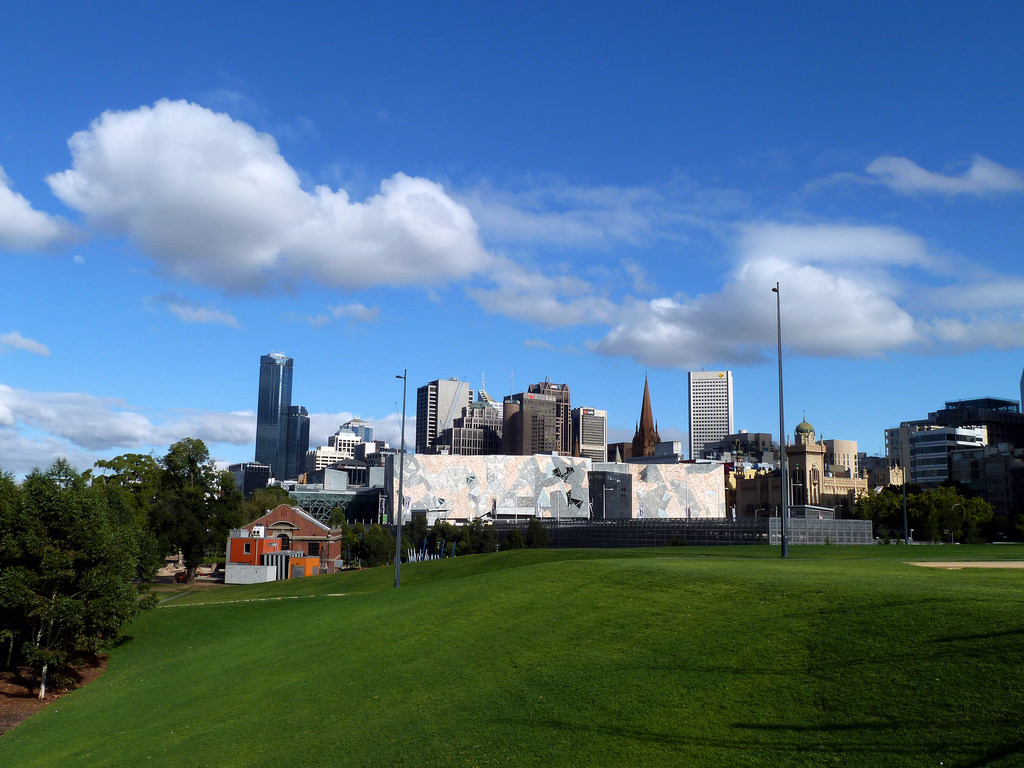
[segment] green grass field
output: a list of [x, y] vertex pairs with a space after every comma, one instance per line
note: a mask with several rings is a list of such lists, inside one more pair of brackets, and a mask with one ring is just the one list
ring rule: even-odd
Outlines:
[[49, 707], [0, 738], [0, 766], [435, 766], [1021, 765], [1024, 760], [1024, 570], [941, 570], [907, 565], [905, 560], [1023, 559], [1024, 547], [1015, 546], [793, 547], [784, 562], [773, 547], [518, 551], [403, 566], [401, 590], [392, 590], [393, 570], [385, 568], [271, 584], [185, 592], [135, 620], [100, 679]]

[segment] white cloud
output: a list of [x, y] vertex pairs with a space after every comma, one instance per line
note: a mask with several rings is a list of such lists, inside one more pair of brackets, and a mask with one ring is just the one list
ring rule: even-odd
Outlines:
[[1019, 172], [1000, 165], [976, 154], [972, 159], [970, 167], [960, 176], [946, 175], [925, 170], [907, 158], [886, 156], [877, 158], [867, 166], [866, 172], [894, 190], [905, 194], [934, 193], [949, 195], [967, 194], [981, 195], [1024, 191], [1024, 176]]
[[529, 270], [508, 260], [497, 260], [498, 266], [488, 274], [492, 287], [467, 287], [467, 293], [486, 311], [529, 322], [548, 325], [563, 326], [610, 322], [616, 315], [616, 305], [584, 279], [571, 275], [547, 275]]
[[555, 346], [541, 339], [528, 339], [523, 342], [525, 347], [529, 348], [542, 349], [551, 351], [555, 351]]
[[43, 356], [50, 356], [51, 353], [48, 347], [38, 341], [24, 337], [17, 331], [13, 331], [8, 333], [0, 335], [0, 352], [2, 352], [4, 347], [26, 351]]
[[660, 239], [687, 239], [682, 232], [685, 228], [710, 229], [715, 218], [743, 209], [747, 202], [742, 195], [729, 191], [700, 189], [686, 178], [675, 177], [666, 182], [645, 186], [625, 187], [606, 185], [588, 187], [568, 183], [559, 178], [523, 179], [520, 191], [497, 190], [486, 181], [458, 197], [472, 212], [488, 240], [503, 243], [539, 244], [567, 248], [607, 248], [619, 245], [646, 246]]
[[[186, 436], [196, 437], [210, 443], [228, 443], [241, 445], [255, 441], [255, 415], [250, 412], [228, 413], [197, 411], [173, 411], [154, 419], [120, 399], [99, 397], [83, 393], [31, 392], [0, 384], [0, 426], [24, 433], [28, 431], [40, 432], [52, 438], [66, 441], [77, 448], [95, 452], [121, 448], [128, 449], [150, 446], [166, 446]], [[0, 456], [0, 464], [4, 464], [12, 457]]]
[[736, 264], [718, 293], [691, 297], [661, 297], [648, 302], [628, 301], [622, 308], [620, 321], [592, 349], [603, 354], [629, 357], [649, 365], [691, 367], [713, 364], [748, 364], [768, 356], [776, 338], [775, 295], [770, 291], [777, 281], [782, 285], [783, 337], [786, 347], [800, 354], [815, 356], [874, 356], [921, 341], [912, 316], [898, 304], [888, 270], [895, 266], [927, 266], [930, 262], [925, 246], [919, 239], [888, 228], [839, 225], [798, 226], [767, 223], [745, 227], [739, 239]]
[[69, 140], [74, 167], [47, 178], [52, 190], [63, 202], [86, 215], [94, 225], [112, 233], [127, 234], [166, 271], [173, 275], [232, 290], [257, 289], [272, 280], [287, 282], [307, 279], [338, 287], [437, 284], [466, 277], [487, 266], [490, 257], [479, 241], [476, 224], [468, 210], [448, 196], [438, 183], [398, 173], [381, 182], [379, 193], [362, 202], [351, 201], [345, 191], [321, 186], [310, 193], [301, 188], [299, 175], [282, 157], [273, 138], [227, 116], [187, 102], [162, 100], [152, 106], [124, 112], [107, 112]]
[[322, 313], [316, 316], [307, 317], [307, 322], [316, 327], [324, 325], [332, 319], [346, 318], [353, 322], [371, 323], [379, 317], [380, 311], [378, 307], [369, 308], [359, 302], [347, 305], [341, 305], [327, 308], [327, 313]]
[[0, 247], [21, 250], [45, 248], [73, 239], [75, 235], [74, 229], [63, 220], [35, 210], [23, 196], [13, 191], [9, 179], [0, 166]]
[[213, 324], [221, 324], [240, 329], [240, 324], [232, 313], [205, 306], [174, 293], [170, 293], [156, 297], [152, 301], [166, 306], [168, 311], [184, 322], [190, 323]]

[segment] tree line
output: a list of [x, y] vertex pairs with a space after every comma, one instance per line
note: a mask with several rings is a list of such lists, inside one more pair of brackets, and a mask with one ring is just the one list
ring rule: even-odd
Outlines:
[[[958, 487], [946, 486], [925, 490], [908, 485], [906, 500], [908, 527], [913, 530], [913, 539], [920, 541], [958, 541], [966, 543], [979, 543], [988, 540], [994, 515], [992, 506], [980, 497], [965, 496]], [[877, 491], [873, 489], [857, 498], [854, 509], [859, 518], [872, 521], [875, 533], [884, 540], [903, 537], [903, 486], [891, 485]]]
[[212, 552], [222, 552], [230, 528], [239, 526], [248, 512], [230, 473], [217, 470], [203, 441], [188, 437], [171, 445], [164, 457], [130, 453], [96, 463], [95, 470], [80, 471], [61, 458], [45, 469], [35, 469], [18, 485], [11, 474], [0, 472], [0, 638], [5, 666], [30, 665], [40, 672], [40, 698], [44, 697], [49, 677], [64, 674], [67, 669], [116, 639], [124, 623], [155, 602], [148, 588], [167, 554], [181, 552], [189, 581], [194, 580], [195, 570]]

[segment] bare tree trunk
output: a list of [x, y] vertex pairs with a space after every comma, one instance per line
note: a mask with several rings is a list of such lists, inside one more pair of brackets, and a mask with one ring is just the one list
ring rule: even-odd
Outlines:
[[6, 664], [5, 668], [10, 669], [12, 663], [13, 655], [13, 648], [15, 641], [16, 633], [12, 632], [10, 637], [7, 657]]

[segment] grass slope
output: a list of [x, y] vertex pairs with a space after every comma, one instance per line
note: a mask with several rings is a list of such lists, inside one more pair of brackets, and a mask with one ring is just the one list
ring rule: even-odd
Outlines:
[[935, 570], [906, 565], [904, 558], [961, 559], [1024, 558], [1024, 549], [1009, 547], [794, 547], [785, 562], [770, 548], [693, 548], [611, 551], [520, 551], [403, 566], [402, 589], [395, 592], [390, 568], [183, 595], [135, 620], [128, 641], [112, 651], [106, 675], [0, 737], [0, 764], [24, 766], [136, 766], [159, 763], [191, 766], [548, 765], [992, 765], [1024, 762], [1024, 570]]

